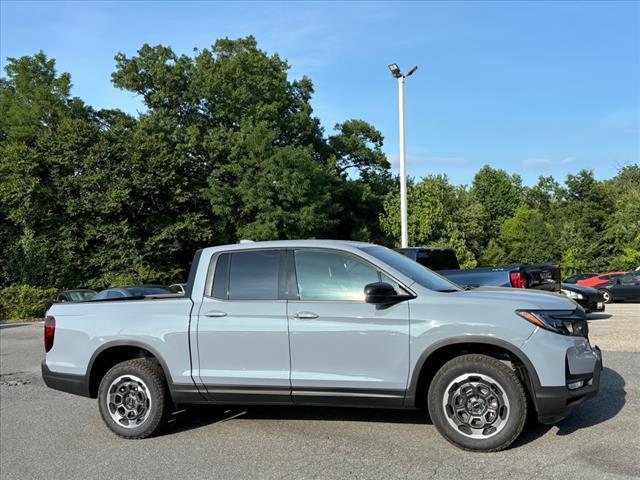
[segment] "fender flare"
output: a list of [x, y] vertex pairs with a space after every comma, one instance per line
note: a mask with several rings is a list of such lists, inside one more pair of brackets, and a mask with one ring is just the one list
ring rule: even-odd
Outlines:
[[150, 352], [159, 363], [162, 369], [168, 386], [170, 391], [173, 389], [173, 381], [166, 363], [162, 356], [159, 354], [157, 350], [146, 343], [134, 340], [114, 340], [103, 344], [93, 353], [89, 361], [85, 375], [86, 380], [90, 388], [91, 381], [91, 377], [96, 359], [104, 352], [109, 349], [115, 347], [130, 347], [139, 348]]
[[469, 336], [460, 336], [444, 339], [429, 346], [419, 357], [410, 377], [406, 395], [407, 403], [415, 405], [419, 379], [424, 367], [431, 356], [439, 350], [443, 348], [458, 344], [472, 344], [493, 346], [498, 347], [507, 351], [522, 363], [525, 367], [527, 372], [529, 385], [525, 385], [535, 402], [535, 391], [540, 388], [540, 381], [536, 370], [529, 358], [517, 347], [511, 343], [498, 338], [479, 335], [473, 335]]

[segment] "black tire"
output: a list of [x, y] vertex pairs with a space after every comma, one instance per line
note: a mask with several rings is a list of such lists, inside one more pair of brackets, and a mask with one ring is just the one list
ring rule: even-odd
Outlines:
[[600, 289], [599, 291], [603, 299], [604, 303], [612, 303], [613, 299], [611, 292], [605, 289]]
[[[121, 437], [131, 439], [143, 439], [156, 433], [165, 422], [171, 403], [163, 372], [160, 366], [148, 359], [141, 358], [122, 362], [111, 368], [102, 378], [98, 391], [98, 404], [101, 415], [105, 423], [113, 432]], [[122, 416], [116, 407], [116, 403], [109, 400], [114, 398], [111, 394], [118, 395], [119, 385], [121, 389], [127, 388], [128, 395], [119, 395], [120, 400], [126, 396], [131, 405], [138, 405], [137, 409], [128, 410], [134, 419], [122, 418], [119, 423], [114, 417]], [[122, 412], [126, 412], [125, 408], [124, 401], [120, 402]]]
[[[465, 450], [493, 452], [503, 450], [515, 441], [521, 433], [527, 418], [527, 401], [524, 387], [512, 368], [490, 356], [479, 354], [467, 354], [450, 360], [434, 376], [428, 391], [428, 410], [433, 423], [441, 435], [452, 444]], [[480, 425], [482, 428], [472, 428], [462, 420], [467, 414], [471, 425]], [[492, 423], [486, 423], [492, 418]]]

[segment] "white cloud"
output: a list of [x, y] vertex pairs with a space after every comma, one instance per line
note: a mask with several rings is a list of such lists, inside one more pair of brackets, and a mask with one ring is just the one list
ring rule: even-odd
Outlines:
[[560, 163], [565, 165], [568, 164], [575, 162], [577, 160], [576, 157], [566, 157], [560, 160]]
[[640, 130], [640, 111], [636, 108], [630, 108], [626, 109], [623, 109], [611, 112], [602, 118], [600, 122], [600, 127], [607, 130], [615, 130], [627, 133], [632, 133], [637, 135]]
[[[453, 156], [436, 156], [420, 154], [409, 154], [407, 157], [407, 164], [418, 166], [416, 165], [424, 166], [433, 165], [453, 167], [463, 167], [471, 165], [473, 162], [465, 157]], [[387, 157], [392, 166], [397, 168], [399, 165], [399, 154], [389, 154]]]
[[532, 169], [547, 168], [552, 166], [554, 162], [547, 158], [530, 158], [522, 161], [523, 167]]

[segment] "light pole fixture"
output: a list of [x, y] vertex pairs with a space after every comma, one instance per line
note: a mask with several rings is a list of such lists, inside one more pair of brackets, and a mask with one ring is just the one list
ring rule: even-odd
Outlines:
[[407, 209], [406, 174], [405, 132], [404, 123], [404, 79], [412, 75], [417, 70], [417, 66], [412, 67], [409, 71], [403, 74], [397, 64], [394, 63], [389, 65], [392, 76], [398, 80], [399, 121], [399, 143], [400, 181], [401, 235], [401, 248], [408, 248], [408, 232]]

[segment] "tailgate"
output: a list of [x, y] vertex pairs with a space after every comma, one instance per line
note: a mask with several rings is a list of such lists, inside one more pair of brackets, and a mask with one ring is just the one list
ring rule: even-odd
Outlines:
[[520, 267], [518, 270], [526, 274], [526, 288], [537, 289], [547, 291], [560, 292], [561, 286], [561, 274], [559, 265], [553, 264], [534, 264]]

